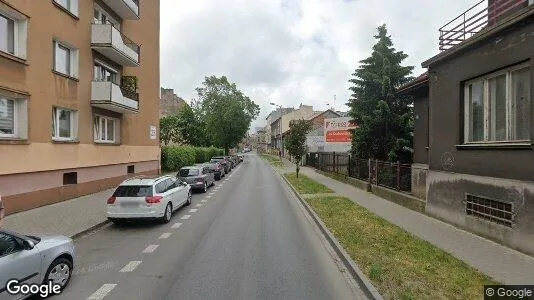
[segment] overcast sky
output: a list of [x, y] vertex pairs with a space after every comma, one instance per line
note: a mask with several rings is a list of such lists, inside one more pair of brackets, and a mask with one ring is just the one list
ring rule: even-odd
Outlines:
[[195, 88], [201, 84], [205, 76], [216, 75], [226, 75], [242, 89], [261, 109], [260, 116], [251, 126], [264, 126], [266, 117], [273, 108], [268, 102], [275, 102], [286, 107], [298, 107], [300, 103], [314, 106], [315, 111], [328, 109], [327, 103], [333, 106], [334, 94], [337, 99], [334, 106], [338, 110], [349, 110], [345, 105], [350, 95], [348, 81], [360, 60], [370, 55], [377, 26], [386, 23], [395, 47], [410, 55], [405, 64], [415, 66], [414, 76], [424, 71], [420, 63], [438, 53], [438, 29], [479, 1], [477, 0], [193, 0], [161, 0], [161, 83], [163, 87], [174, 88], [177, 94], [188, 101], [196, 97]]

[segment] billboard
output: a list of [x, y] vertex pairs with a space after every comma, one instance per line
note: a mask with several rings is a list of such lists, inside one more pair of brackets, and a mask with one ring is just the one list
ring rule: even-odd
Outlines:
[[324, 119], [324, 132], [325, 142], [328, 144], [350, 144], [352, 140], [351, 132], [348, 130], [355, 129], [359, 126], [352, 122], [349, 117], [340, 117], [338, 118]]

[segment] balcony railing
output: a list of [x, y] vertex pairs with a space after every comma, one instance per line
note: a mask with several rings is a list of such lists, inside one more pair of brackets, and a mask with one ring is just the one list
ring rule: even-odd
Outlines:
[[439, 29], [440, 34], [439, 41], [439, 51], [447, 50], [459, 44], [468, 39], [486, 27], [494, 25], [504, 17], [529, 4], [529, 0], [482, 0], [466, 11]]
[[94, 23], [92, 26], [92, 48], [109, 58], [124, 66], [138, 66], [140, 58], [140, 47], [136, 43], [132, 41], [123, 34], [115, 27], [111, 24]]
[[93, 106], [121, 113], [137, 113], [139, 109], [139, 94], [130, 89], [112, 82], [106, 81], [92, 81], [91, 99], [91, 103]]
[[109, 7], [118, 15], [123, 19], [135, 20], [139, 18], [139, 0], [101, 0]]

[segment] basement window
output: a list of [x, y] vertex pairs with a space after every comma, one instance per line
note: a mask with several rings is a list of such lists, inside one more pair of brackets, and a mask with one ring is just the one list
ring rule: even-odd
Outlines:
[[135, 165], [131, 165], [127, 166], [127, 173], [130, 174], [135, 174]]
[[466, 211], [467, 215], [475, 216], [475, 217], [487, 220], [491, 222], [510, 227], [513, 225], [514, 219], [513, 207], [511, 203], [508, 203], [496, 200], [469, 194], [466, 194]]
[[66, 173], [63, 173], [63, 185], [68, 185], [77, 184], [77, 172], [70, 172]]

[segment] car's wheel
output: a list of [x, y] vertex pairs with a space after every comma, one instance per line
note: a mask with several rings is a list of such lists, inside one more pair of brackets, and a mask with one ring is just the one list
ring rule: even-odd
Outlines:
[[186, 204], [186, 206], [187, 206], [191, 205], [192, 201], [192, 194], [190, 190], [188, 193]]
[[71, 261], [65, 258], [59, 258], [54, 260], [48, 269], [45, 275], [44, 280], [44, 285], [50, 281], [55, 285], [60, 285], [60, 292], [67, 286], [70, 281], [72, 274], [73, 265]]
[[170, 222], [172, 215], [172, 204], [170, 203], [168, 203], [165, 209], [164, 215], [161, 220], [163, 222], [161, 223], [166, 223]]
[[213, 180], [211, 186], [215, 186], [215, 180]]

